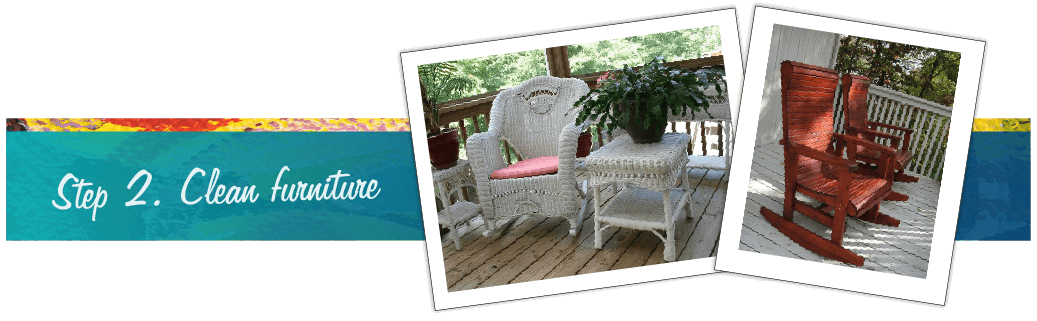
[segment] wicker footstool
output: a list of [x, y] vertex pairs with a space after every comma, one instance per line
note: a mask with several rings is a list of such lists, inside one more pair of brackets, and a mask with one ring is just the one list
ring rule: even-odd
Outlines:
[[[603, 247], [602, 230], [611, 227], [617, 227], [651, 231], [664, 241], [664, 260], [673, 262], [676, 258], [675, 232], [677, 222], [682, 218], [691, 216], [691, 191], [688, 187], [687, 159], [687, 146], [690, 138], [686, 133], [665, 133], [661, 142], [649, 144], [635, 144], [628, 135], [621, 137], [601, 148], [585, 160], [585, 165], [594, 194], [595, 210], [594, 218], [595, 246], [599, 250]], [[601, 187], [614, 183], [622, 183], [626, 186], [602, 209], [600, 193]], [[685, 215], [678, 215], [683, 208]]]

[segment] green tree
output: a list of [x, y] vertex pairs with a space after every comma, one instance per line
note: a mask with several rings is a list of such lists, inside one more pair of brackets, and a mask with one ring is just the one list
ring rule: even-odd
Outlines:
[[854, 36], [845, 36], [840, 39], [840, 46], [835, 69], [842, 73], [851, 73], [869, 77], [874, 84], [902, 92], [948, 106], [952, 106], [960, 59], [960, 53], [898, 43]]
[[903, 87], [906, 93], [948, 106], [953, 105], [956, 83], [961, 56], [961, 53], [940, 50], [924, 58], [921, 67], [911, 73], [911, 74], [906, 80]]
[[719, 30], [719, 26], [709, 26], [700, 28], [689, 29], [607, 40], [571, 45], [567, 47], [572, 74], [576, 75], [603, 71], [620, 69], [625, 65], [639, 65], [656, 57], [663, 57], [670, 61], [675, 61], [700, 58], [702, 54], [718, 50], [721, 46]]
[[430, 133], [436, 134], [440, 133], [439, 111], [437, 105], [469, 90], [474, 86], [476, 79], [469, 75], [459, 71], [456, 62], [441, 62], [418, 66], [419, 81], [422, 97], [423, 110], [425, 115], [426, 127]]
[[456, 61], [460, 71], [476, 79], [476, 84], [472, 89], [451, 99], [462, 98], [516, 86], [529, 79], [537, 76], [548, 75], [546, 64], [546, 55], [544, 49], [531, 50], [460, 60]]

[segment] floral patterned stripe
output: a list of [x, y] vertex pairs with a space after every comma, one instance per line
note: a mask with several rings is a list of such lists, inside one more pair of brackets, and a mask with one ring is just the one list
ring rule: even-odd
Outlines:
[[265, 131], [410, 131], [409, 119], [403, 118], [238, 118], [216, 119], [212, 118], [19, 118], [6, 120], [8, 131], [95, 131], [99, 132], [110, 131], [166, 131], [211, 132], [215, 131], [232, 132]]

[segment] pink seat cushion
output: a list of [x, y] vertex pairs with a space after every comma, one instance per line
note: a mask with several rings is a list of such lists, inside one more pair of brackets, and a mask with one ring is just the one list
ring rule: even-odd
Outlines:
[[558, 170], [558, 156], [544, 156], [517, 162], [505, 168], [493, 172], [490, 176], [493, 179], [498, 179], [519, 178], [536, 176], [556, 173]]

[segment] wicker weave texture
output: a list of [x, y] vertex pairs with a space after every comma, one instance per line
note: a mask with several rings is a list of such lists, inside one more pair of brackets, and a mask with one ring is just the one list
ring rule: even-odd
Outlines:
[[[576, 126], [574, 122], [577, 112], [571, 111], [574, 102], [590, 90], [585, 83], [577, 79], [564, 79], [547, 76], [540, 76], [529, 80], [518, 86], [501, 92], [494, 101], [491, 111], [488, 131], [471, 136], [468, 140], [467, 150], [475, 176], [483, 213], [495, 220], [529, 214], [547, 217], [562, 217], [569, 220], [574, 234], [581, 195], [576, 189], [575, 163], [578, 135], [586, 129], [586, 125]], [[559, 156], [559, 169], [556, 174], [510, 179], [490, 179], [490, 173], [506, 166], [499, 144], [501, 140], [507, 141], [523, 159], [547, 156]]]
[[627, 135], [622, 136], [587, 157], [585, 163], [592, 187], [620, 181], [636, 185], [645, 188], [655, 190], [663, 190], [674, 186], [679, 176], [680, 171], [688, 161], [687, 154], [687, 146], [690, 139], [689, 135], [682, 133], [665, 133], [661, 142], [648, 144], [637, 144]]
[[[622, 189], [604, 208], [597, 219], [612, 226], [642, 230], [666, 230], [669, 223], [665, 221], [664, 210], [660, 204], [664, 204], [662, 194], [658, 192], [635, 187]], [[671, 213], [679, 213], [680, 209], [676, 200], [680, 200], [685, 190], [674, 188], [667, 191], [671, 198]], [[686, 215], [672, 215], [674, 219], [682, 218]]]

